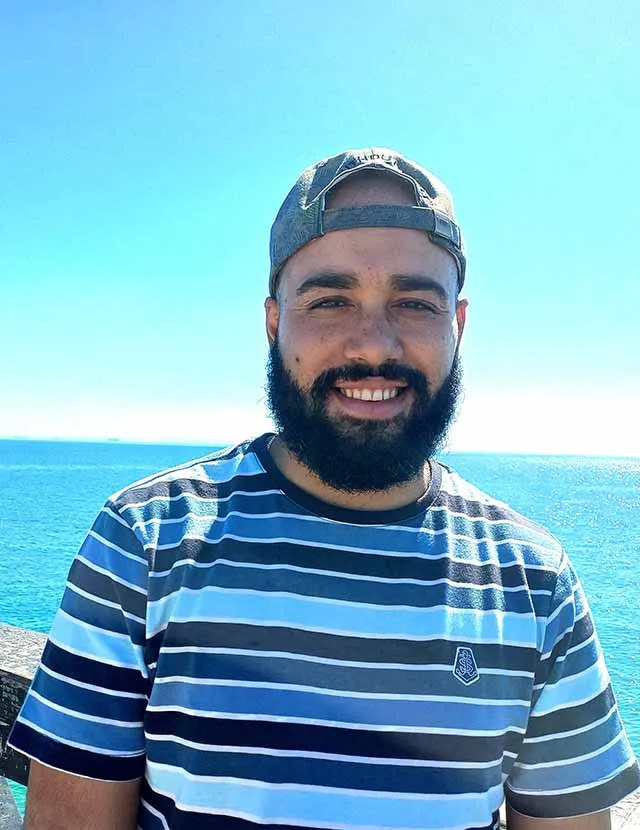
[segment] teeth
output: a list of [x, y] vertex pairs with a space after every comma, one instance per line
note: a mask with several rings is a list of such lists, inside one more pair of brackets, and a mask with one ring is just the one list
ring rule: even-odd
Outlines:
[[395, 397], [399, 394], [399, 388], [379, 390], [342, 388], [340, 392], [348, 398], [353, 398], [365, 401], [375, 401], [388, 400]]

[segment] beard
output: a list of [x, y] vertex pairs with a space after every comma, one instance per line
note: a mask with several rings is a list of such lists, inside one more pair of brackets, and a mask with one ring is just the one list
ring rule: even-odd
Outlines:
[[[270, 348], [267, 366], [267, 404], [280, 438], [294, 457], [326, 484], [339, 491], [354, 493], [376, 492], [407, 483], [423, 473], [425, 463], [445, 444], [449, 429], [455, 417], [461, 388], [461, 367], [457, 351], [449, 374], [439, 388], [432, 392], [426, 378], [421, 372], [404, 365], [385, 363], [376, 368], [358, 364], [326, 370], [317, 378], [307, 393], [300, 387], [284, 364], [277, 340]], [[337, 381], [354, 382], [371, 377], [402, 381], [413, 393], [414, 401], [409, 412], [390, 419], [360, 419], [346, 415], [330, 415], [327, 408], [328, 399]]]

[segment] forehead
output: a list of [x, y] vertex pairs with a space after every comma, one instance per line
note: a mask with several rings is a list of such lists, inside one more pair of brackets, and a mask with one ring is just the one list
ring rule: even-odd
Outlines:
[[442, 248], [431, 242], [426, 233], [409, 228], [359, 228], [334, 231], [314, 240], [295, 253], [286, 264], [281, 275], [281, 285], [286, 294], [295, 293], [301, 283], [313, 276], [326, 273], [347, 275], [354, 278], [351, 282], [352, 287], [371, 288], [398, 288], [398, 277], [423, 276], [436, 281], [454, 298], [457, 294], [458, 277], [456, 264], [452, 256]]

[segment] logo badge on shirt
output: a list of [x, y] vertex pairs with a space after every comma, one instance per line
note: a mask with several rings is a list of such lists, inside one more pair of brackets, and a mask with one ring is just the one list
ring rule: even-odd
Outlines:
[[470, 685], [478, 680], [480, 676], [472, 649], [463, 645], [457, 648], [453, 671], [454, 676], [466, 686]]

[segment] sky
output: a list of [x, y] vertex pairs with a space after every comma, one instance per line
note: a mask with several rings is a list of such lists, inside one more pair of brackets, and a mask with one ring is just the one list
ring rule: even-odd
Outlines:
[[304, 166], [350, 147], [389, 146], [415, 159], [441, 177], [451, 189], [468, 247], [468, 319], [462, 347], [466, 396], [449, 444], [452, 450], [640, 456], [640, 273], [637, 252], [640, 180], [640, 18], [635, 0], [435, 3], [430, 0], [323, 0], [322, 4], [269, 0], [156, 0], [52, 3], [3, 3], [0, 46], [0, 436], [78, 438], [218, 444], [241, 440], [269, 427], [264, 404], [265, 337], [263, 303], [267, 290], [269, 229], [280, 203]]

